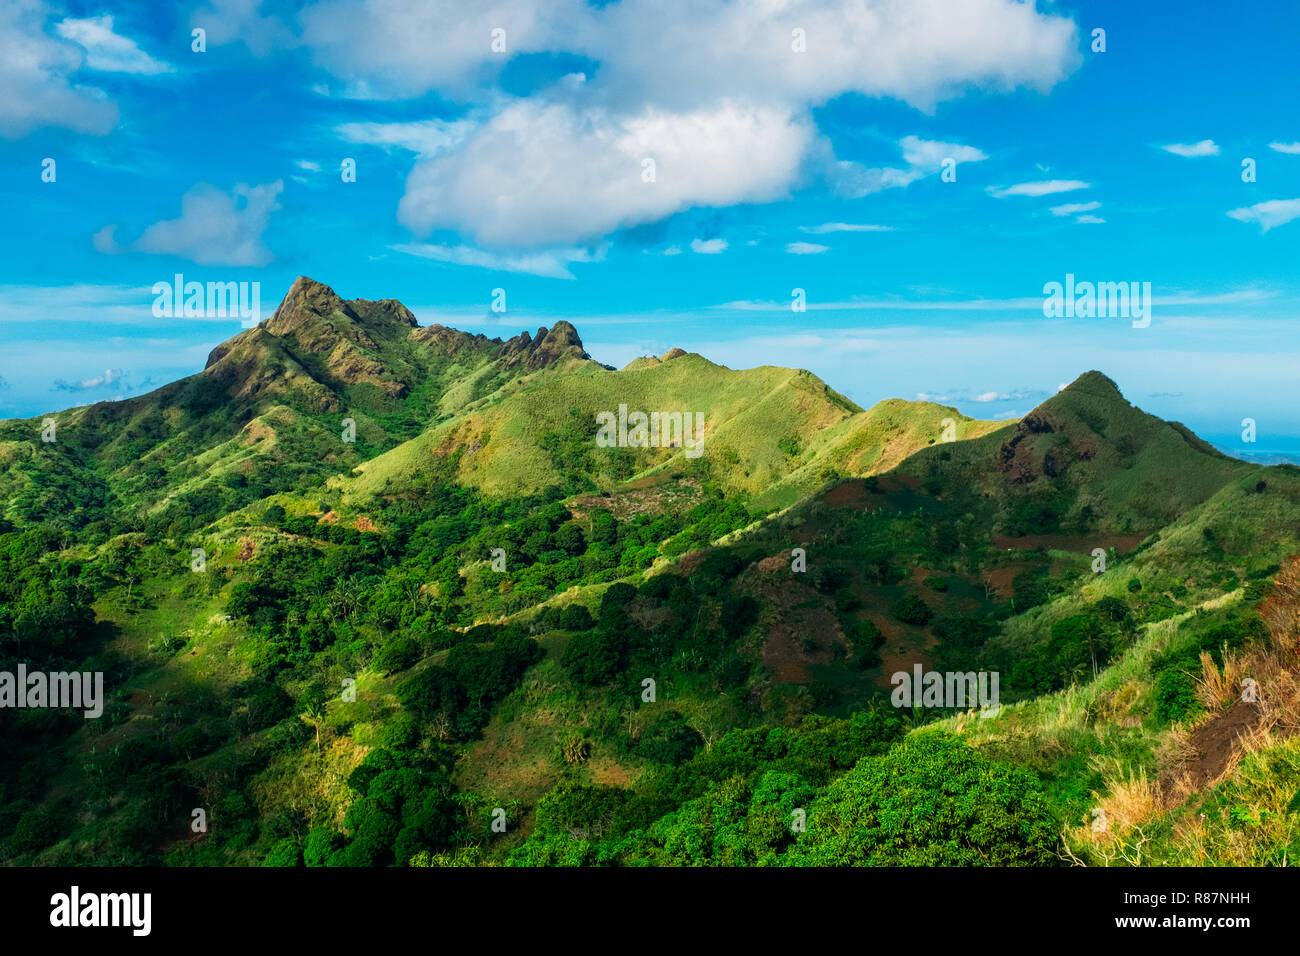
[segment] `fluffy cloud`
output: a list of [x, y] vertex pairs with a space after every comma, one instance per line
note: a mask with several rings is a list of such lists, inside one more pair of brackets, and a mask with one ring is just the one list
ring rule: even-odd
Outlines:
[[[302, 39], [317, 64], [343, 80], [351, 96], [371, 98], [404, 98], [438, 90], [464, 96], [494, 77], [512, 55], [570, 49], [588, 33], [593, 14], [581, 0], [480, 0], [470, 5], [461, 0], [325, 0], [307, 7], [301, 14]], [[493, 33], [497, 29], [504, 30], [505, 52], [493, 51]]]
[[[131, 248], [140, 252], [179, 256], [203, 265], [236, 266], [263, 266], [274, 258], [261, 239], [269, 224], [270, 214], [279, 208], [276, 198], [283, 189], [282, 180], [253, 187], [240, 183], [229, 194], [207, 184], [199, 183], [184, 194], [181, 201], [181, 215], [178, 219], [162, 221], [149, 226]], [[95, 238], [105, 235], [104, 229]]]
[[172, 72], [173, 68], [168, 64], [153, 58], [139, 48], [134, 41], [115, 32], [113, 15], [102, 15], [84, 19], [66, 19], [57, 24], [56, 31], [60, 36], [77, 44], [85, 50], [87, 55], [86, 65], [93, 70], [149, 75]]
[[1232, 210], [1227, 213], [1229, 217], [1244, 222], [1255, 222], [1259, 224], [1263, 232], [1288, 223], [1300, 216], [1300, 198], [1285, 200], [1269, 200], [1246, 207]]
[[[420, 235], [437, 228], [451, 228], [473, 237], [479, 245], [525, 248], [586, 242], [623, 227], [656, 221], [692, 206], [719, 206], [770, 200], [784, 196], [815, 136], [810, 120], [779, 109], [728, 104], [687, 114], [649, 108], [630, 115], [601, 110], [585, 112], [570, 104], [527, 100], [514, 102], [478, 129], [455, 152], [416, 162], [397, 212], [402, 223]], [[645, 160], [654, 160], [654, 181], [647, 181]]]
[[950, 159], [957, 163], [975, 162], [987, 159], [987, 155], [977, 148], [960, 144], [923, 140], [915, 136], [906, 136], [900, 142], [905, 160], [912, 168], [928, 173], [939, 171], [944, 163]]
[[[836, 192], [852, 198], [906, 185], [939, 169], [944, 159], [970, 163], [987, 157], [977, 148], [908, 136], [900, 142], [904, 166], [879, 168], [835, 160], [815, 129], [811, 108], [846, 93], [895, 98], [928, 112], [940, 101], [970, 90], [1050, 89], [1079, 63], [1075, 23], [1016, 0], [794, 0], [779, 4], [740, 4], [714, 0], [625, 0], [596, 9], [578, 0], [490, 0], [468, 16], [450, 0], [429, 4], [415, 0], [325, 0], [302, 13], [302, 37], [319, 64], [339, 76], [353, 95], [409, 96], [433, 90], [472, 100], [512, 55], [542, 50], [580, 54], [599, 63], [591, 80], [574, 75], [525, 101], [480, 98], [498, 111], [469, 130], [460, 126], [449, 143], [437, 126], [432, 147], [404, 144], [423, 154], [408, 179], [398, 218], [419, 236], [440, 228], [455, 229], [480, 246], [515, 250], [587, 242], [621, 228], [653, 222], [690, 207], [769, 201], [786, 195], [815, 158]], [[649, 157], [658, 164], [654, 183], [643, 182], [641, 162]], [[492, 53], [492, 30], [505, 29], [506, 52]], [[353, 123], [346, 135], [365, 140]]]
[[19, 138], [42, 126], [56, 126], [96, 135], [106, 134], [117, 125], [118, 109], [101, 90], [72, 83], [71, 76], [84, 64], [85, 54], [77, 45], [49, 36], [42, 27], [49, 12], [38, 0], [8, 0], [0, 3], [0, 91], [0, 137]]
[[695, 253], [710, 255], [719, 254], [723, 252], [728, 248], [728, 244], [726, 240], [718, 238], [703, 240], [697, 238], [691, 241], [691, 248]]
[[788, 253], [800, 255], [818, 254], [828, 252], [830, 247], [819, 244], [798, 241], [787, 244], [785, 248]]
[[[460, 0], [327, 0], [307, 7], [300, 16], [302, 38], [318, 64], [343, 80], [355, 96], [406, 97], [436, 90], [464, 95], [493, 76], [511, 55], [562, 50], [599, 60], [607, 96], [626, 105], [650, 103], [682, 112], [721, 98], [746, 96], [793, 105], [819, 103], [846, 92], [895, 98], [925, 110], [972, 85], [994, 90], [1049, 89], [1078, 65], [1076, 26], [1069, 18], [1038, 12], [1033, 3], [1001, 0], [796, 0], [782, 3], [731, 3], [724, 0], [624, 0], [595, 9], [580, 0], [484, 0], [469, 10]], [[219, 0], [221, 8], [257, 9], [256, 0]], [[505, 53], [492, 51], [492, 30], [505, 29]], [[796, 52], [795, 30], [802, 30], [804, 52]]]
[[[1006, 90], [1021, 86], [1045, 90], [1064, 77], [1078, 61], [1074, 23], [1067, 19], [1038, 13], [1033, 5], [1002, 0], [794, 0], [784, 3], [730, 3], [716, 0], [625, 0], [604, 8], [586, 31], [575, 31], [576, 50], [610, 65], [609, 87], [615, 95], [628, 98], [648, 97], [678, 106], [698, 103], [700, 96], [757, 96], [768, 102], [815, 104], [847, 92], [898, 99], [925, 110], [969, 85]], [[798, 52], [796, 30], [802, 31], [803, 52]]]
[[1300, 142], [1285, 143], [1279, 142], [1269, 143], [1270, 149], [1282, 153], [1295, 155], [1300, 153]]
[[1169, 144], [1161, 147], [1164, 151], [1183, 157], [1189, 158], [1219, 155], [1219, 148], [1212, 140], [1206, 139], [1193, 144]]

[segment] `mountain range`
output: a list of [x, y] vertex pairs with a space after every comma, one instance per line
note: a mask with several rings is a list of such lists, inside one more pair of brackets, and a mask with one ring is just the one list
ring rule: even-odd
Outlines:
[[[568, 321], [503, 340], [419, 323], [397, 300], [349, 300], [303, 276], [269, 318], [213, 349], [202, 371], [144, 395], [1, 423], [0, 665], [103, 671], [110, 696], [101, 721], [41, 711], [7, 712], [0, 789], [0, 852], [8, 862], [323, 865], [591, 864], [1277, 864], [1300, 853], [1300, 696], [1296, 625], [1300, 618], [1300, 468], [1231, 459], [1182, 426], [1141, 412], [1105, 374], [1090, 370], [1017, 421], [977, 421], [944, 404], [888, 399], [864, 410], [807, 371], [768, 366], [735, 371], [680, 348], [615, 369], [593, 361]], [[896, 673], [999, 673], [1002, 705], [995, 717], [960, 706], [891, 706]], [[606, 449], [595, 440], [598, 416], [620, 410], [701, 414], [701, 456], [677, 443]], [[190, 826], [197, 806], [211, 829]]]

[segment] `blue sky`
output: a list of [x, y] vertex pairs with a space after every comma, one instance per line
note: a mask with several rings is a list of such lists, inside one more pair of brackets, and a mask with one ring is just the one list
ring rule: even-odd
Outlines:
[[[1300, 24], [1288, 2], [1252, 4], [1248, 13], [1189, 13], [1186, 3], [1022, 3], [1007, 0], [861, 0], [725, 3], [720, 0], [487, 0], [481, 3], [332, 0], [300, 7], [240, 0], [157, 5], [0, 1], [0, 198], [7, 225], [0, 237], [0, 415], [17, 416], [140, 393], [200, 369], [211, 347], [241, 330], [239, 319], [155, 318], [151, 285], [172, 279], [259, 282], [264, 317], [300, 273], [328, 283], [346, 298], [400, 298], [420, 319], [505, 337], [565, 318], [575, 323], [593, 357], [615, 366], [677, 345], [733, 367], [773, 364], [808, 368], [865, 407], [884, 397], [933, 397], [982, 418], [1019, 416], [1090, 367], [1110, 374], [1132, 402], [1231, 448], [1300, 451], [1300, 405], [1293, 401], [1300, 355], [1300, 74], [1293, 68]], [[1043, 286], [1070, 273], [1082, 281], [1151, 283], [1152, 323], [1137, 329], [1125, 318], [1044, 318]], [[1241, 446], [1241, 421], [1257, 420], [1257, 445]], [[495, 288], [506, 289], [506, 313], [488, 310]], [[807, 311], [791, 311], [792, 289], [805, 289]], [[344, 159], [356, 161], [355, 183], [339, 174]], [[1243, 159], [1254, 159], [1255, 182], [1243, 182]], [[1092, 51], [1096, 29], [1105, 29], [1105, 52]], [[45, 159], [54, 159], [54, 182], [41, 179]]]

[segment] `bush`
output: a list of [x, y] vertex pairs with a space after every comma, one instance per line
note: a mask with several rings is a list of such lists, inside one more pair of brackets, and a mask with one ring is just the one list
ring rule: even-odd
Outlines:
[[623, 670], [625, 663], [625, 645], [620, 635], [612, 629], [602, 627], [577, 634], [571, 639], [562, 656], [562, 663], [576, 681], [589, 686], [594, 686], [609, 683]]
[[391, 640], [379, 648], [374, 655], [371, 662], [372, 668], [385, 675], [408, 668], [421, 658], [421, 649], [419, 644], [414, 638], [407, 636], [400, 636]]
[[1035, 777], [1023, 769], [991, 761], [950, 734], [928, 733], [907, 738], [883, 757], [867, 757], [829, 787], [809, 808], [807, 829], [786, 859], [799, 865], [834, 866], [967, 866], [1050, 865], [1056, 862], [1058, 826]]
[[1196, 697], [1194, 681], [1188, 672], [1176, 666], [1171, 666], [1159, 671], [1156, 682], [1156, 718], [1163, 723], [1170, 723], [1185, 719], [1198, 711], [1200, 706]]
[[703, 741], [698, 731], [688, 725], [679, 711], [666, 710], [655, 718], [642, 734], [632, 750], [639, 756], [658, 763], [679, 764], [684, 762], [703, 746]]
[[908, 594], [894, 604], [893, 615], [902, 622], [918, 626], [925, 626], [933, 617], [933, 611], [920, 599], [914, 595]]
[[590, 630], [594, 625], [593, 618], [585, 606], [578, 604], [570, 604], [561, 611], [558, 617], [557, 622], [559, 628], [568, 631], [583, 631]]

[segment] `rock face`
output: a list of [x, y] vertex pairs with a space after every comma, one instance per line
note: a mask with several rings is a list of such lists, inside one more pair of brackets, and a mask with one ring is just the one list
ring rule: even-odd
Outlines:
[[266, 320], [211, 350], [204, 372], [233, 395], [248, 397], [290, 388], [310, 393], [313, 404], [325, 410], [337, 409], [339, 389], [359, 385], [371, 385], [399, 399], [428, 374], [428, 366], [419, 359], [420, 354], [462, 359], [477, 355], [479, 361], [496, 361], [504, 368], [532, 371], [569, 359], [589, 360], [575, 327], [563, 320], [550, 329], [539, 328], [535, 337], [526, 332], [504, 342], [438, 325], [421, 328], [410, 310], [396, 300], [344, 300], [329, 287], [305, 276], [297, 278], [274, 313]]
[[1056, 461], [1050, 451], [1044, 455], [1041, 470], [1035, 466], [1034, 442], [1025, 440], [1033, 436], [1053, 433], [1056, 429], [1054, 425], [1039, 413], [1034, 412], [1024, 417], [1017, 424], [1015, 434], [1001, 446], [1002, 469], [1006, 480], [1013, 484], [1024, 484], [1034, 481], [1041, 473], [1053, 478], [1059, 473]]

